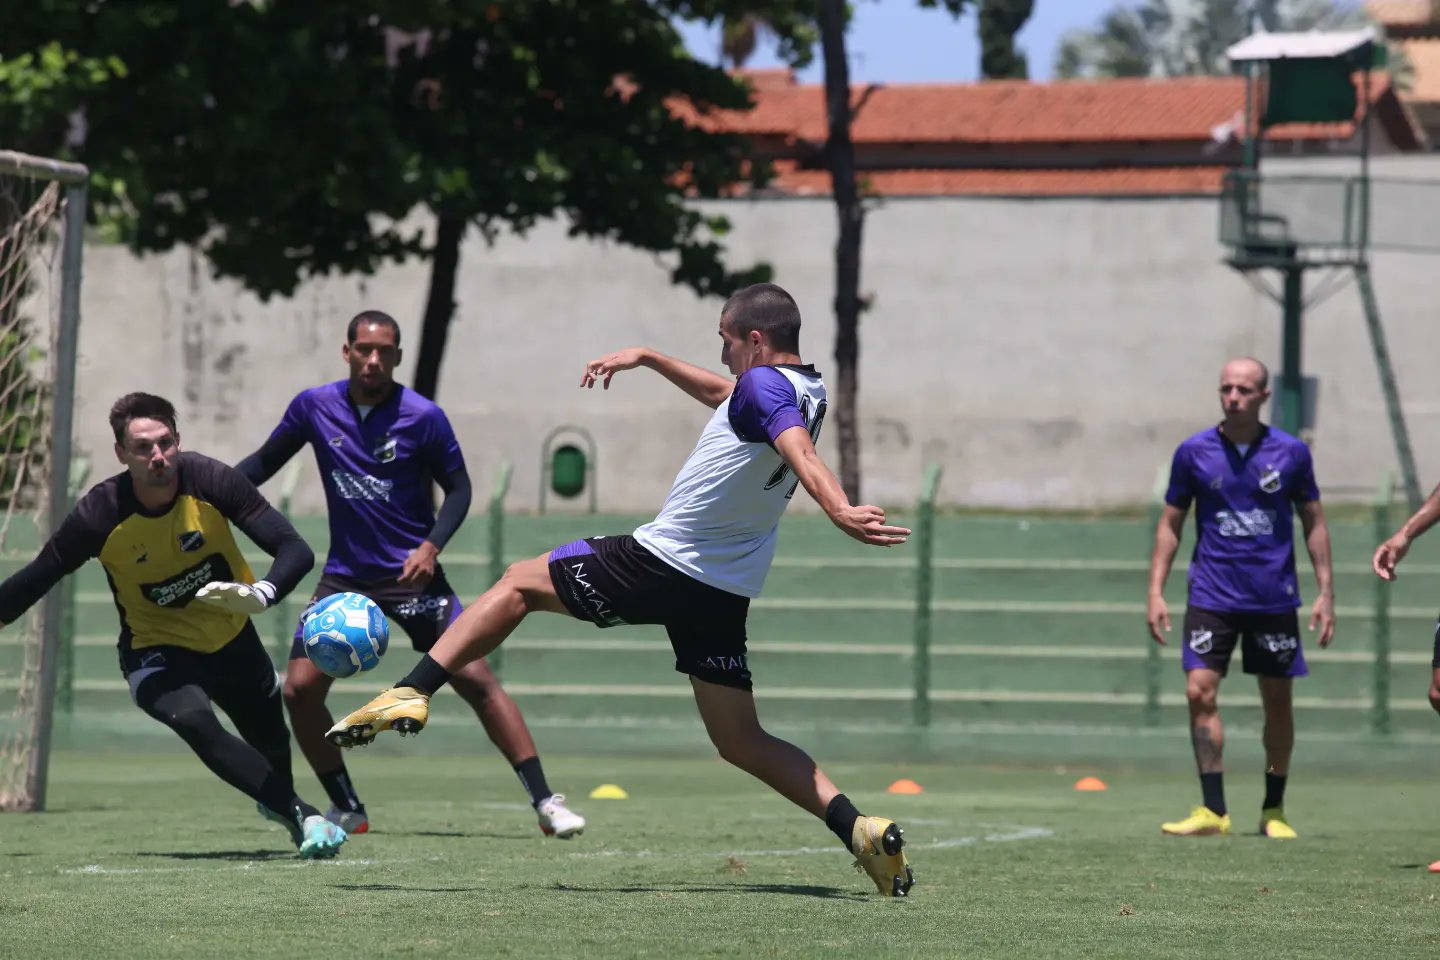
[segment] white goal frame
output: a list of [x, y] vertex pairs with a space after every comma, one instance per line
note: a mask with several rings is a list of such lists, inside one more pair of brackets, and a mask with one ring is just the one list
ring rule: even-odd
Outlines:
[[[0, 150], [0, 175], [58, 182], [65, 190], [60, 296], [54, 343], [55, 355], [50, 418], [51, 459], [47, 490], [46, 528], [41, 531], [43, 541], [56, 531], [69, 511], [69, 480], [74, 444], [74, 415], [83, 250], [89, 171], [84, 165]], [[64, 591], [53, 588], [43, 599], [41, 613], [41, 642], [37, 701], [32, 744], [28, 758], [24, 793], [25, 803], [13, 809], [39, 811], [45, 808], [64, 601]]]

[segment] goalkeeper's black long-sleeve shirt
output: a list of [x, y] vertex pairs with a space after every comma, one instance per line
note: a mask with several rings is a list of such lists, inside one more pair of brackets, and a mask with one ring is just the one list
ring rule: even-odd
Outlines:
[[191, 602], [201, 586], [213, 581], [256, 582], [229, 528], [232, 522], [275, 560], [263, 579], [275, 587], [277, 600], [293, 590], [314, 565], [314, 554], [294, 528], [240, 472], [216, 460], [191, 452], [180, 453], [179, 492], [169, 507], [158, 514], [146, 512], [137, 499], [129, 473], [122, 473], [97, 484], [80, 501], [31, 563], [0, 584], [0, 622], [12, 623], [67, 575], [95, 556], [104, 565], [121, 620], [120, 645], [129, 649], [171, 644], [205, 653], [220, 649], [245, 627], [246, 616]]

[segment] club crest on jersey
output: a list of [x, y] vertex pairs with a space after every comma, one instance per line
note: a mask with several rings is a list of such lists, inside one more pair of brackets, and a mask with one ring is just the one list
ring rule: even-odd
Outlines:
[[1191, 631], [1189, 646], [1192, 651], [1198, 654], [1208, 653], [1213, 647], [1213, 634], [1211, 630], [1205, 629], [1197, 629]]
[[202, 532], [198, 531], [187, 531], [182, 533], [177, 536], [179, 547], [182, 552], [192, 552], [198, 550], [204, 546], [205, 541]]
[[1214, 491], [1217, 491], [1221, 489], [1223, 485], [1223, 477], [1217, 474], [1209, 483], [1209, 488]]
[[382, 463], [392, 462], [396, 458], [397, 448], [397, 438], [387, 436], [381, 440], [377, 446], [373, 449], [373, 454], [377, 462]]
[[343, 444], [344, 438], [343, 434], [331, 438], [328, 442], [330, 446], [338, 448]]
[[1281, 482], [1281, 476], [1280, 471], [1271, 467], [1267, 467], [1266, 471], [1260, 476], [1259, 485], [1262, 491], [1269, 493], [1277, 492], [1280, 488]]

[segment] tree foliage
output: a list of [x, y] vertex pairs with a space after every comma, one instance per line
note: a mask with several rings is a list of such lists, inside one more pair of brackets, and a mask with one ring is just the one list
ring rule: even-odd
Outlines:
[[[716, 20], [759, 9], [781, 25], [780, 39], [800, 61], [806, 39], [787, 6], [723, 0], [350, 0], [341, 5], [295, 0], [225, 3], [148, 0], [97, 4], [84, 0], [27, 0], [0, 13], [0, 64], [13, 64], [53, 47], [81, 64], [114, 65], [103, 77], [63, 85], [63, 93], [27, 111], [23, 130], [12, 129], [11, 110], [0, 108], [0, 139], [13, 142], [19, 132], [36, 152], [58, 153], [76, 108], [83, 108], [83, 138], [70, 150], [105, 178], [111, 200], [124, 199], [123, 236], [139, 252], [190, 244], [203, 251], [218, 274], [238, 278], [262, 297], [291, 294], [308, 275], [372, 272], [384, 263], [414, 257], [452, 260], [466, 231], [524, 233], [544, 218], [564, 217], [573, 235], [608, 239], [660, 255], [673, 281], [711, 295], [769, 276], [763, 264], [733, 271], [722, 260], [725, 219], [701, 214], [687, 199], [716, 195], [752, 174], [743, 140], [686, 124], [670, 106], [681, 99], [701, 109], [745, 107], [745, 86], [687, 54], [672, 22], [675, 16]], [[423, 344], [449, 321], [454, 271], [433, 277], [431, 298], [421, 353], [437, 374], [440, 356]], [[438, 228], [416, 227], [418, 209], [434, 213]]]
[[979, 0], [978, 29], [981, 46], [981, 75], [987, 79], [1028, 79], [1028, 64], [1026, 56], [1016, 45], [1016, 36], [1033, 12], [1035, 0]]
[[1251, 9], [1253, 4], [1256, 30], [1295, 31], [1348, 28], [1364, 24], [1364, 9], [1347, 0], [1143, 0], [1119, 3], [1105, 14], [1093, 30], [1072, 32], [1064, 38], [1057, 53], [1054, 72], [1060, 79], [1115, 77], [1166, 77], [1228, 74], [1232, 70], [1224, 51], [1251, 33]]

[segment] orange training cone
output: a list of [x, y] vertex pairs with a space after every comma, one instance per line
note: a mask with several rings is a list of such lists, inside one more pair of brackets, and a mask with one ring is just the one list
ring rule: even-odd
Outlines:
[[890, 785], [887, 789], [887, 793], [898, 794], [919, 794], [923, 792], [923, 788], [916, 782], [910, 779], [899, 779]]
[[1102, 792], [1107, 790], [1106, 784], [1098, 778], [1093, 776], [1085, 776], [1075, 783], [1074, 789], [1078, 791], [1089, 792]]

